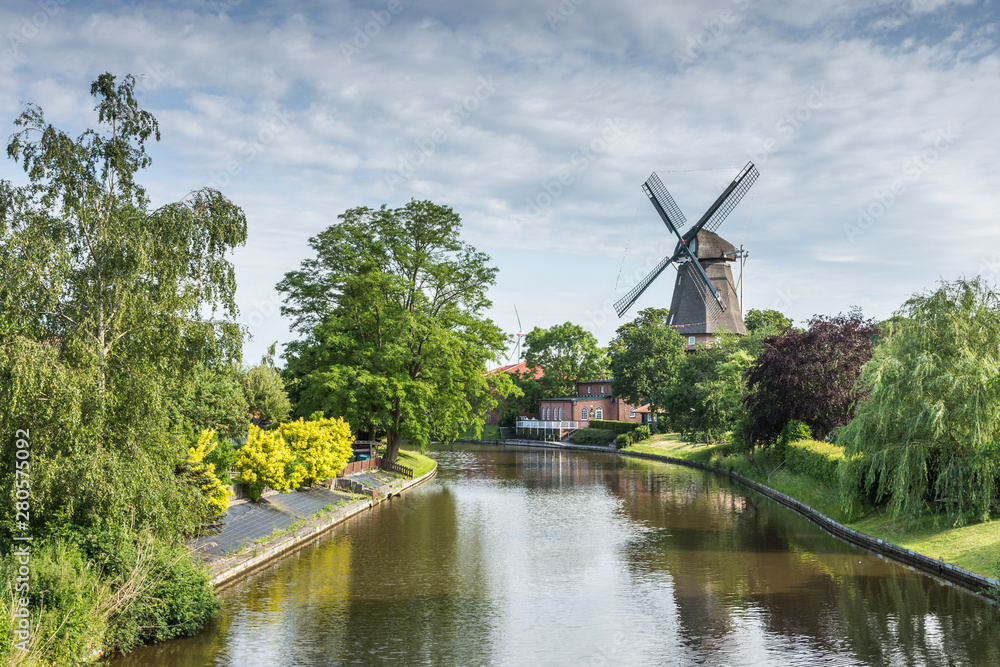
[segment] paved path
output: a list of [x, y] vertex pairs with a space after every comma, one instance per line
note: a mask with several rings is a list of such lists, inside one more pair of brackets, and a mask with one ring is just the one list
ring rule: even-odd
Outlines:
[[258, 502], [249, 502], [231, 506], [222, 521], [223, 529], [219, 534], [201, 537], [192, 544], [205, 561], [211, 561], [227, 553], [238, 550], [242, 545], [270, 535], [274, 532], [309, 516], [330, 505], [336, 506], [341, 501], [351, 499], [351, 495], [318, 487], [282, 494], [275, 494], [264, 497]]

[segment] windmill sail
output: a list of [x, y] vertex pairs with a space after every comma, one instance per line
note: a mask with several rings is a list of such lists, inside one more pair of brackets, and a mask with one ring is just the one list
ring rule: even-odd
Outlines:
[[672, 197], [655, 172], [647, 180], [643, 187], [644, 191], [650, 199], [667, 226], [679, 236], [687, 222], [686, 218]]
[[[643, 184], [643, 190], [666, 225], [679, 239], [673, 254], [665, 258], [644, 278], [621, 299], [613, 304], [620, 318], [669, 264], [677, 261], [682, 269], [675, 290], [675, 303], [684, 305], [685, 315], [677, 314], [687, 320], [681, 329], [709, 323], [708, 329], [713, 330], [717, 326], [745, 333], [738, 301], [732, 314], [726, 316], [727, 322], [723, 325], [716, 322], [728, 309], [729, 302], [733, 297], [724, 283], [731, 282], [731, 273], [725, 262], [732, 261], [733, 247], [714, 232], [744, 197], [759, 175], [752, 161], [748, 163], [695, 224], [681, 235], [687, 220], [655, 172]], [[722, 282], [720, 288], [716, 287], [710, 274]], [[681, 289], [685, 296], [678, 301], [677, 296]], [[671, 313], [678, 310], [672, 302]], [[704, 315], [695, 317], [695, 311], [700, 311]], [[695, 322], [704, 318], [707, 322]]]
[[692, 236], [703, 228], [714, 233], [740, 201], [753, 184], [759, 175], [759, 173], [751, 162], [748, 163], [727, 188], [717, 199], [688, 234]]
[[615, 302], [614, 306], [619, 317], [621, 317], [655, 279], [677, 257], [676, 251], [673, 255], [665, 258], [645, 277], [621, 299]]

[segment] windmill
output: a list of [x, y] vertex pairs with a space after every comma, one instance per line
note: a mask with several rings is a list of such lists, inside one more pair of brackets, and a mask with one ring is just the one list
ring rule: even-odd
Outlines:
[[[518, 323], [518, 332], [516, 335], [517, 340], [516, 345], [517, 360], [515, 363], [521, 363], [521, 341], [526, 335], [520, 322], [519, 316], [515, 304], [514, 308]], [[514, 354], [514, 350], [513, 349], [511, 353], [508, 357], [508, 364], [511, 358]]]
[[671, 302], [669, 324], [682, 334], [699, 342], [706, 340], [716, 331], [723, 328], [730, 332], [744, 334], [746, 330], [733, 284], [732, 272], [728, 264], [744, 253], [715, 232], [751, 187], [759, 175], [752, 162], [748, 163], [695, 224], [685, 232], [686, 218], [656, 174], [652, 174], [643, 186], [643, 190], [668, 228], [679, 239], [674, 252], [665, 258], [625, 296], [614, 304], [617, 313], [620, 318], [668, 265], [676, 263], [678, 274]]

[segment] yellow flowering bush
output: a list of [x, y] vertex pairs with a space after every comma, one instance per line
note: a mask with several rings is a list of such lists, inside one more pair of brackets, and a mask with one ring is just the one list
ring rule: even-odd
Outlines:
[[283, 424], [275, 431], [265, 432], [254, 426], [250, 427], [247, 441], [237, 452], [237, 466], [252, 498], [258, 499], [264, 485], [278, 491], [285, 491], [300, 486], [304, 480], [321, 480], [331, 478], [345, 466], [351, 457], [353, 437], [349, 426], [342, 418], [330, 419], [321, 418], [308, 420], [301, 419]]
[[352, 455], [352, 446], [353, 438], [349, 425], [341, 418], [329, 419], [321, 418], [308, 421], [301, 419], [281, 425], [279, 431], [296, 456], [296, 473], [301, 475], [299, 482], [305, 479], [320, 480], [331, 478], [345, 466]]
[[188, 449], [188, 461], [192, 468], [198, 469], [199, 477], [199, 485], [214, 516], [218, 516], [226, 512], [228, 508], [228, 488], [222, 484], [215, 472], [215, 465], [211, 463], [205, 463], [205, 458], [214, 450], [218, 443], [215, 430], [205, 430], [201, 434], [195, 445]]
[[290, 448], [278, 431], [264, 431], [251, 424], [245, 445], [238, 449], [236, 465], [241, 473], [241, 480], [246, 486], [251, 498], [258, 500], [265, 485], [277, 491], [284, 491], [292, 487], [295, 480], [288, 477], [286, 468], [296, 459]]

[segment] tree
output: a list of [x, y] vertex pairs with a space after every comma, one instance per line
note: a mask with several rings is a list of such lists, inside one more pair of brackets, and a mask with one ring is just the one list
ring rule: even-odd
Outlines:
[[236, 465], [240, 472], [240, 479], [245, 485], [252, 500], [258, 500], [265, 485], [277, 491], [286, 491], [296, 483], [294, 466], [295, 456], [278, 431], [264, 431], [251, 424], [249, 428], [246, 442], [237, 451]]
[[[206, 460], [216, 448], [219, 443], [214, 430], [204, 430], [194, 445], [188, 449], [187, 456], [181, 467], [196, 480], [208, 506], [211, 516], [215, 519], [221, 518], [227, 512], [229, 491], [228, 486], [229, 478], [227, 469], [220, 472], [226, 480], [226, 484], [222, 483], [216, 471], [214, 463]], [[216, 524], [212, 528], [221, 528], [221, 524]]]
[[716, 442], [722, 440], [730, 433], [738, 429], [744, 414], [742, 403], [748, 370], [759, 350], [759, 339], [756, 335], [742, 336], [731, 334], [722, 334], [719, 342], [709, 347], [700, 348], [693, 353], [683, 355], [670, 378], [655, 393], [656, 401], [668, 411], [670, 427], [679, 432], [689, 441], [703, 441]]
[[189, 436], [207, 430], [218, 431], [223, 437], [236, 438], [245, 433], [249, 423], [249, 409], [241, 384], [242, 374], [234, 364], [222, 369], [198, 365], [189, 376], [177, 378], [176, 387], [172, 390], [168, 408], [171, 412], [170, 420]]
[[872, 356], [873, 342], [880, 331], [872, 320], [865, 320], [857, 308], [846, 316], [826, 317], [818, 316], [809, 321], [809, 327], [805, 332], [791, 329], [763, 338], [763, 350], [750, 369], [747, 378], [747, 394], [744, 400], [747, 421], [743, 430], [744, 444], [768, 446], [776, 440], [788, 419], [797, 419], [807, 424], [818, 439], [824, 439], [834, 428], [848, 424], [858, 402], [866, 393], [856, 382], [862, 367]]
[[356, 207], [339, 216], [340, 221], [309, 240], [316, 256], [303, 261], [301, 270], [289, 272], [276, 288], [287, 295], [282, 312], [293, 319], [293, 327], [305, 337], [287, 345], [285, 375], [296, 413], [304, 416], [318, 410], [329, 416], [343, 417], [359, 432], [379, 427], [387, 434], [387, 460], [394, 461], [404, 436], [422, 447], [432, 437], [448, 440], [456, 439], [463, 423], [481, 428], [489, 410], [514, 389], [506, 373], [484, 375], [486, 361], [500, 359], [508, 337], [482, 313], [491, 305], [485, 294], [495, 281], [496, 269], [487, 265], [490, 258], [459, 240], [461, 218], [449, 208], [426, 201], [412, 201], [400, 209]]
[[540, 380], [545, 397], [549, 398], [575, 395], [577, 380], [598, 379], [607, 377], [610, 370], [605, 349], [600, 348], [594, 335], [570, 321], [547, 329], [536, 327], [525, 336], [526, 353], [525, 360], [530, 369], [543, 369], [544, 375]]
[[755, 309], [750, 309], [745, 313], [744, 322], [748, 332], [752, 333], [757, 332], [778, 333], [792, 325], [792, 320], [776, 310], [770, 309], [761, 310]]
[[944, 508], [955, 524], [986, 519], [995, 501], [1000, 470], [1000, 295], [979, 278], [942, 283], [936, 291], [916, 294], [905, 303], [886, 334], [863, 369], [859, 382], [868, 396], [859, 406], [854, 420], [839, 432], [838, 442], [844, 444], [846, 462], [842, 481], [844, 498], [855, 509], [867, 498], [888, 502], [890, 515], [909, 524], [932, 502]]
[[[167, 533], [186, 530], [201, 522], [190, 499], [199, 492], [173, 471], [185, 454], [183, 445], [171, 436], [166, 407], [179, 378], [189, 378], [198, 366], [231, 363], [239, 358], [243, 331], [235, 324], [234, 271], [226, 255], [247, 238], [243, 212], [215, 190], [202, 189], [153, 211], [136, 175], [150, 164], [145, 142], [161, 137], [155, 117], [138, 107], [131, 75], [117, 84], [112, 74], [103, 74], [92, 85], [99, 125], [74, 139], [45, 121], [42, 110], [30, 104], [14, 123], [20, 129], [9, 141], [7, 154], [24, 168], [28, 181], [24, 186], [0, 181], [0, 309], [6, 320], [0, 366], [7, 394], [0, 408], [0, 430], [9, 433], [32, 426], [32, 524], [56, 519], [84, 525], [133, 523]], [[5, 467], [0, 486], [5, 494], [13, 487], [13, 470]]]
[[650, 403], [655, 415], [660, 390], [674, 380], [679, 365], [683, 362], [685, 354], [684, 340], [675, 328], [668, 326], [669, 313], [667, 309], [648, 308], [640, 312], [634, 320], [618, 328], [616, 335], [609, 345], [610, 365], [613, 379], [612, 392], [633, 406]]
[[280, 423], [288, 419], [292, 409], [280, 372], [275, 368], [265, 362], [261, 363], [246, 370], [239, 375], [239, 379], [248, 408], [251, 414], [259, 414], [260, 420], [266, 423]]

